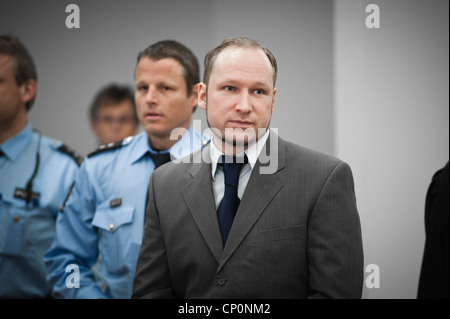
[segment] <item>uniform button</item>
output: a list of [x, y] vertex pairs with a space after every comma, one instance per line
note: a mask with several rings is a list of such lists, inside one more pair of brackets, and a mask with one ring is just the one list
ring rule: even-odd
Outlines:
[[219, 279], [217, 282], [218, 285], [221, 286], [225, 285], [226, 281], [225, 279]]
[[113, 223], [112, 222], [109, 226], [109, 230], [112, 231], [114, 228], [115, 227]]
[[21, 216], [14, 216], [13, 219], [14, 222], [19, 222], [21, 218], [19, 217]]

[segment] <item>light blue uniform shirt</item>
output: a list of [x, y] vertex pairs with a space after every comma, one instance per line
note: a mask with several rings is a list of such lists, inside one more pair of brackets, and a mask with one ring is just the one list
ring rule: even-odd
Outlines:
[[[146, 201], [150, 176], [155, 166], [148, 153], [153, 151], [145, 131], [135, 137], [125, 139], [121, 143], [105, 147], [103, 151], [86, 158], [76, 177], [74, 186], [62, 212], [58, 215], [56, 237], [52, 246], [46, 254], [45, 258], [50, 280], [55, 284], [53, 297], [62, 298], [131, 298], [136, 265], [143, 235]], [[170, 150], [172, 158], [181, 158], [201, 148], [207, 141], [191, 127]], [[92, 268], [100, 253], [100, 267], [101, 275], [104, 282], [102, 287], [96, 280]], [[79, 271], [79, 288], [75, 287], [76, 271]]]
[[[55, 222], [57, 215], [78, 168], [78, 164], [75, 158], [64, 152], [68, 150], [62, 143], [33, 131], [29, 122], [26, 127], [17, 135], [0, 145], [0, 149], [5, 155], [0, 157], [0, 298], [32, 298], [49, 297], [51, 290], [51, 285], [46, 279], [46, 269], [42, 258], [46, 250], [50, 247], [55, 234]], [[27, 184], [36, 169], [36, 155], [38, 151], [40, 159], [36, 174], [32, 184], [33, 197], [27, 206], [25, 192]]]

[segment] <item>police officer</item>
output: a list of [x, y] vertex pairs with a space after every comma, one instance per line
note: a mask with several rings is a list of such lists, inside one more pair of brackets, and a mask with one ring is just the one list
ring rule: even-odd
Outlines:
[[32, 129], [31, 125], [27, 118], [27, 111], [32, 107], [37, 88], [37, 79], [35, 66], [30, 55], [18, 38], [9, 36], [0, 35], [0, 298], [41, 298], [50, 297], [51, 285], [46, 279], [46, 269], [42, 258], [45, 252], [50, 246], [55, 234], [55, 222], [59, 209], [72, 182], [76, 171], [82, 160], [80, 155], [59, 141], [51, 139]]
[[95, 96], [89, 110], [91, 131], [95, 134], [100, 145], [107, 144], [119, 141], [129, 136], [136, 135], [139, 125], [139, 121], [136, 112], [133, 90], [127, 86], [123, 86], [115, 84], [108, 84], [99, 90]]
[[[102, 146], [87, 157], [77, 175], [71, 193], [57, 222], [57, 236], [52, 246], [46, 254], [45, 259], [51, 281], [55, 284], [54, 297], [61, 298], [129, 298], [131, 294], [136, 264], [143, 234], [145, 210], [149, 178], [154, 169], [170, 160], [183, 157], [201, 148], [205, 141], [191, 126], [191, 116], [197, 105], [199, 74], [199, 67], [197, 59], [191, 51], [179, 42], [166, 40], [151, 45], [139, 54], [135, 74], [135, 99], [138, 117], [144, 129], [142, 133], [134, 137], [128, 137], [122, 141]], [[102, 284], [96, 280], [92, 267], [99, 258], [100, 264]]]

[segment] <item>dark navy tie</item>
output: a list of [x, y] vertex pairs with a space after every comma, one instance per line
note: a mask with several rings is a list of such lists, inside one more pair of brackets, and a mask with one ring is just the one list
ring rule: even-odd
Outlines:
[[164, 164], [171, 161], [170, 154], [171, 153], [168, 152], [164, 153], [149, 153], [155, 165], [155, 169]]
[[234, 157], [222, 155], [222, 163], [217, 164], [223, 166], [223, 168], [225, 179], [225, 189], [224, 196], [218, 208], [218, 217], [223, 243], [225, 245], [237, 210], [241, 200], [238, 197], [238, 187], [240, 171], [243, 165], [248, 162], [247, 157], [237, 159]]
[[[155, 170], [160, 166], [166, 163], [171, 161], [170, 154], [170, 152], [162, 153], [153, 153], [149, 152], [146, 154], [149, 154], [153, 161], [155, 165]], [[148, 191], [147, 189], [145, 204], [145, 215], [143, 216], [147, 216], [146, 215], [148, 200]]]

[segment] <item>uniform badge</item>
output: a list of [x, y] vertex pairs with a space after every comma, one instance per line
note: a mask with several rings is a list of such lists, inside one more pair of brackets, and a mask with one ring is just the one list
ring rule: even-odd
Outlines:
[[116, 199], [112, 199], [110, 202], [110, 207], [113, 208], [120, 206], [122, 203], [122, 199], [120, 198], [114, 198]]
[[23, 188], [16, 187], [15, 191], [14, 192], [14, 198], [16, 198], [27, 201], [27, 205], [28, 203], [28, 201], [33, 201], [32, 202], [34, 206], [38, 206], [39, 201], [37, 200], [40, 198], [40, 194], [31, 191], [31, 196], [28, 196], [29, 192], [25, 189], [21, 189]]
[[[17, 187], [16, 188], [14, 192], [14, 197], [19, 199], [26, 200], [27, 200], [28, 196], [28, 192], [24, 189]], [[40, 194], [38, 193], [32, 192], [32, 198], [40, 198]]]

